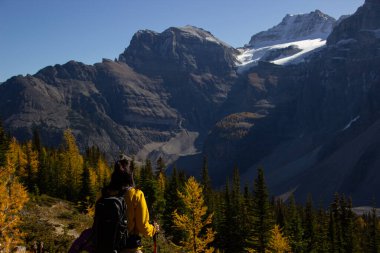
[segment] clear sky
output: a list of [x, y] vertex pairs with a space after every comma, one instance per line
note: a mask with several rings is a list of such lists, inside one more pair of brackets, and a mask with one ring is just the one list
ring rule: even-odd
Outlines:
[[134, 33], [141, 29], [148, 29], [160, 32], [172, 26], [194, 25], [209, 31], [220, 39], [235, 47], [239, 47], [249, 42], [251, 36], [260, 31], [266, 30], [279, 23], [286, 14], [308, 13], [317, 9], [335, 18], [339, 17], [344, 14], [352, 14], [365, 0], [0, 0], [0, 82], [4, 81], [14, 75], [21, 74], [33, 74], [45, 66], [65, 63], [70, 60], [80, 61], [88, 64], [99, 62], [104, 58], [114, 59], [127, 47]]

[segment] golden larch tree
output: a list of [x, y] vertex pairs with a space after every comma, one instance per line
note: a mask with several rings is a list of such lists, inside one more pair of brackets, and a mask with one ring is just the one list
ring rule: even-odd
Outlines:
[[289, 244], [289, 241], [287, 237], [283, 236], [280, 228], [279, 225], [276, 224], [271, 231], [271, 238], [268, 245], [269, 250], [268, 250], [265, 252], [272, 253], [287, 253], [291, 252], [291, 248]]
[[16, 165], [15, 161], [12, 161], [12, 156], [14, 159], [15, 154], [11, 153], [16, 149], [10, 149], [6, 156], [6, 162], [4, 167], [0, 167], [0, 246], [0, 252], [10, 252], [18, 243], [22, 242], [22, 237], [23, 235], [19, 229], [20, 222], [20, 211], [23, 209], [24, 205], [28, 200], [28, 195], [26, 190], [22, 184], [18, 182], [18, 178], [15, 174], [16, 170]]
[[27, 163], [27, 158], [25, 153], [24, 153], [22, 148], [15, 138], [12, 138], [10, 144], [9, 143], [9, 148], [6, 156], [9, 160], [9, 162], [13, 165], [15, 169], [16, 175], [22, 178], [27, 178], [27, 169], [26, 171]]
[[103, 159], [99, 158], [97, 164], [97, 170], [98, 186], [97, 184], [98, 190], [105, 186], [109, 181], [111, 176], [111, 170]]
[[67, 191], [74, 197], [78, 196], [82, 186], [83, 162], [83, 158], [79, 151], [75, 138], [70, 129], [64, 131], [64, 150], [61, 154], [61, 171], [63, 178], [64, 185], [67, 187]]
[[194, 177], [190, 177], [186, 183], [183, 193], [178, 190], [178, 194], [184, 205], [184, 213], [180, 215], [176, 209], [173, 214], [173, 219], [174, 226], [183, 231], [187, 234], [185, 240], [181, 242], [183, 249], [187, 252], [191, 252], [195, 253], [204, 252], [209, 253], [214, 252], [213, 248], [207, 246], [214, 240], [215, 232], [209, 226], [212, 222], [213, 214], [207, 215], [207, 208], [205, 205], [201, 186], [197, 182]]

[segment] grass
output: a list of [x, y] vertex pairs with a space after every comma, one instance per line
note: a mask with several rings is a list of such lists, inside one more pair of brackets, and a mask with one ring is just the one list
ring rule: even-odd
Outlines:
[[55, 252], [59, 253], [67, 252], [73, 241], [84, 229], [92, 225], [92, 219], [86, 215], [79, 213], [73, 203], [45, 195], [39, 196], [31, 196], [31, 200], [27, 204], [22, 214], [23, 225], [22, 226], [22, 230], [25, 234], [26, 246], [28, 250], [32, 250], [35, 244], [39, 245], [42, 241], [44, 245], [44, 249], [51, 253]]

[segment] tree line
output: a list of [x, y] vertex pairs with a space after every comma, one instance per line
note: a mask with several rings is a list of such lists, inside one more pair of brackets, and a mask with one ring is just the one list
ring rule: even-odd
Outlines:
[[[271, 197], [265, 184], [264, 169], [259, 168], [255, 179], [252, 184], [242, 186], [238, 168], [234, 168], [231, 180], [227, 180], [223, 188], [213, 189], [208, 172], [207, 159], [205, 158], [197, 179], [190, 177], [174, 166], [169, 175], [165, 162], [160, 158], [154, 162], [147, 160], [141, 165], [132, 164], [135, 168], [135, 181], [145, 194], [151, 216], [160, 222], [165, 239], [172, 245], [171, 253], [175, 248], [180, 252], [257, 252], [261, 253], [272, 252], [380, 252], [380, 225], [375, 209], [368, 213], [360, 216], [353, 213], [351, 198], [336, 193], [334, 200], [328, 208], [314, 206], [311, 196], [304, 205], [298, 204], [292, 195], [287, 201]], [[32, 140], [22, 143], [11, 137], [0, 126], [0, 243], [5, 251], [23, 240], [25, 236], [19, 228], [20, 222], [19, 214], [31, 194], [35, 195], [46, 194], [76, 202], [80, 211], [85, 212], [90, 211], [97, 198], [102, 187], [108, 183], [112, 169], [98, 147], [89, 147], [81, 154], [72, 133], [68, 130], [64, 131], [62, 144], [57, 148], [49, 148], [42, 145], [36, 131]]]

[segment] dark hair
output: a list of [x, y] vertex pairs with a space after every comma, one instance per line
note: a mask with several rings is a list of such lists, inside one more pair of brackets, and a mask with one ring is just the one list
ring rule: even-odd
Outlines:
[[123, 168], [122, 163], [125, 161], [120, 161], [115, 162], [114, 169], [114, 170], [111, 176], [111, 180], [108, 187], [115, 190], [122, 190], [123, 188], [130, 187], [134, 187], [133, 168], [131, 168], [131, 166], [126, 167], [128, 168]]

